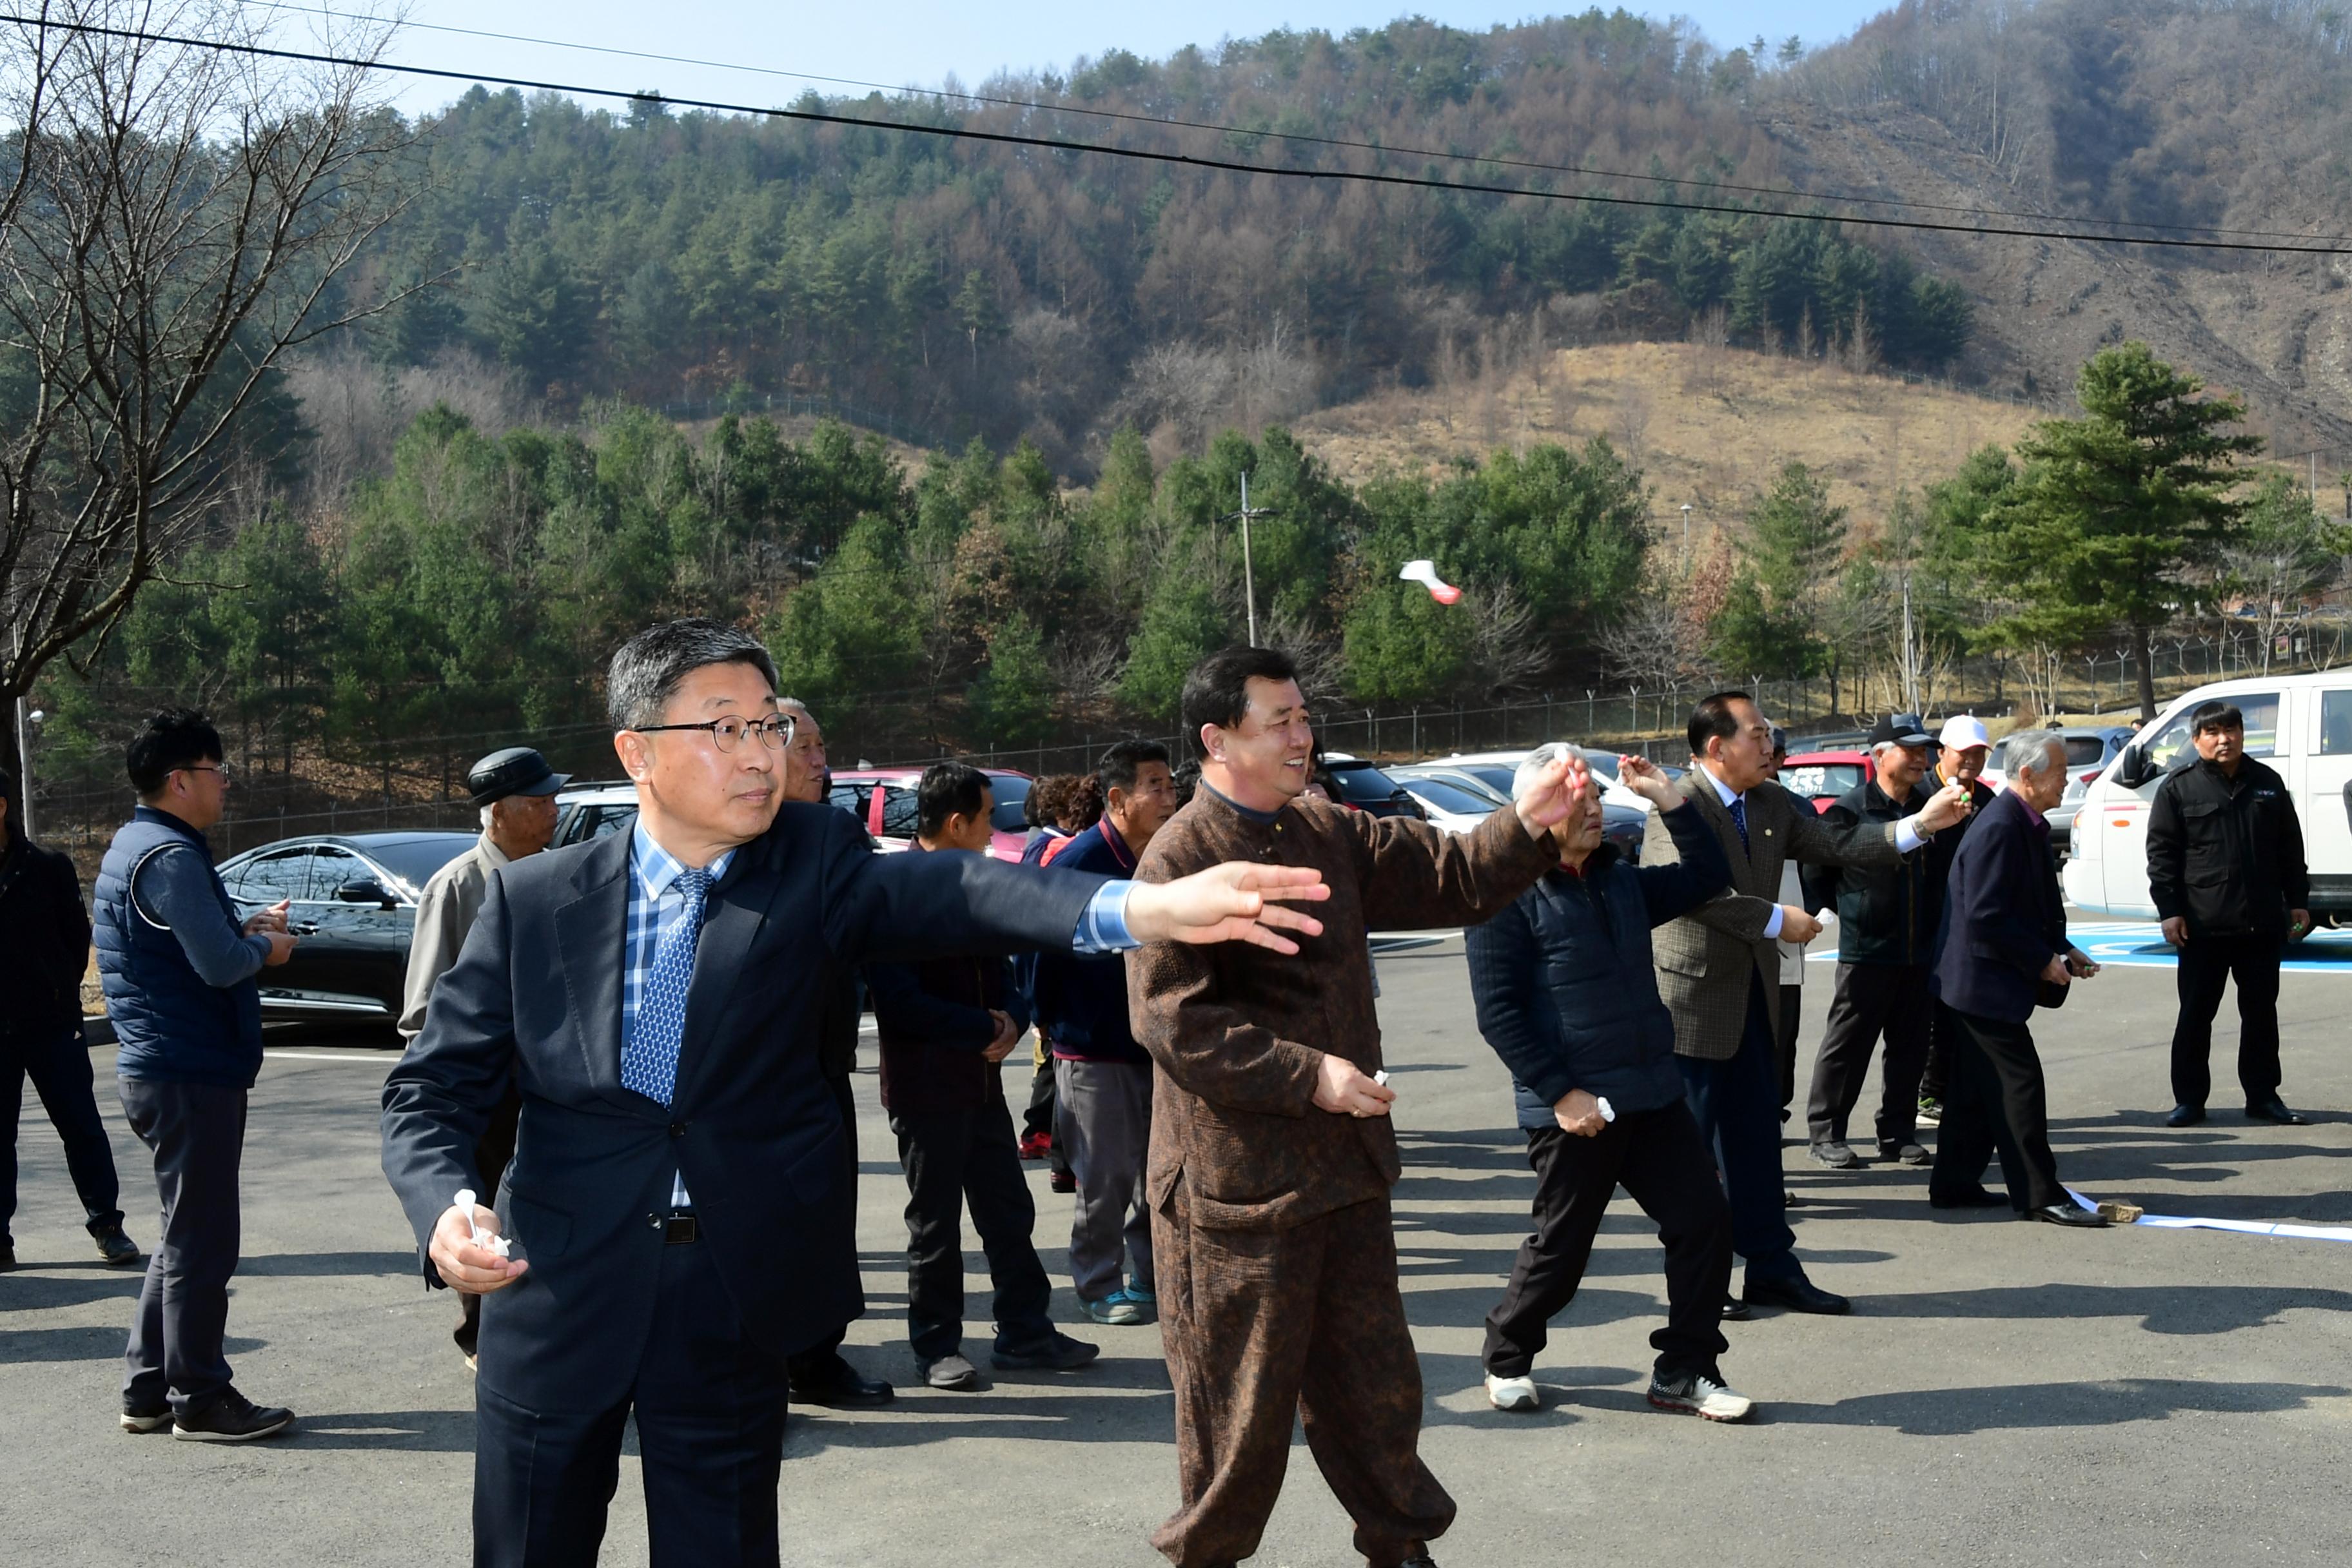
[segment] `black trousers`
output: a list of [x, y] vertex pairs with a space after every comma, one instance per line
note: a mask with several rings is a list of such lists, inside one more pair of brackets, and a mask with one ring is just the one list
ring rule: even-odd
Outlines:
[[0, 1244], [14, 1244], [9, 1226], [16, 1209], [17, 1166], [16, 1143], [24, 1083], [28, 1078], [63, 1145], [68, 1173], [86, 1214], [86, 1226], [93, 1236], [121, 1226], [119, 1179], [107, 1131], [96, 1104], [89, 1051], [79, 1026], [64, 1029], [12, 1034], [0, 1038], [0, 1109], [5, 1109], [9, 1133], [0, 1150]]
[[2229, 980], [2236, 981], [2240, 1017], [2238, 1075], [2247, 1105], [2263, 1104], [2277, 1095], [2282, 1079], [2277, 1002], [2283, 943], [2277, 937], [2193, 937], [2178, 950], [2179, 1013], [2171, 1046], [2170, 1075], [2177, 1103], [2202, 1106], [2210, 1094], [2211, 1027]]
[[[827, 1382], [835, 1373], [839, 1348], [845, 1338], [846, 1323], [829, 1335], [788, 1358], [792, 1381], [795, 1384]], [[848, 1165], [845, 1201], [855, 1215], [857, 1199], [858, 1156], [856, 1107], [850, 1079], [845, 1074], [830, 1080], [841, 1113]]]
[[1776, 1040], [1780, 1106], [1784, 1120], [1794, 1100], [1797, 1049], [1801, 1023], [1803, 985], [1784, 984], [1780, 986], [1780, 1000]]
[[660, 1283], [650, 1330], [629, 1397], [606, 1409], [559, 1412], [526, 1410], [487, 1386], [478, 1388], [473, 1562], [481, 1568], [587, 1568], [597, 1561], [628, 1421], [636, 1423], [652, 1563], [657, 1568], [770, 1568], [779, 1563], [778, 1483], [787, 1411], [785, 1365], [748, 1340], [706, 1243], [663, 1247]]
[[1866, 1083], [1871, 1061], [1882, 1036], [1885, 1041], [1881, 1099], [1874, 1122], [1876, 1144], [1886, 1154], [1917, 1141], [1917, 1100], [1935, 1005], [1925, 965], [1840, 964], [1809, 1095], [1809, 1133], [1813, 1143], [1847, 1141], [1850, 1118]]
[[1685, 1079], [1686, 1103], [1721, 1174], [1731, 1213], [1734, 1248], [1746, 1261], [1749, 1279], [1793, 1279], [1804, 1277], [1786, 1215], [1786, 1194], [1774, 1063], [1775, 1037], [1767, 1017], [1761, 981], [1751, 979], [1742, 1037], [1733, 1058], [1719, 1061], [1678, 1055], [1675, 1062]]
[[1046, 1154], [1049, 1170], [1058, 1175], [1068, 1175], [1072, 1171], [1066, 1154], [1055, 1134], [1057, 1119], [1058, 1088], [1054, 1058], [1049, 1050], [1034, 1070], [1029, 1100], [1024, 1114], [1022, 1131], [1024, 1137], [1043, 1133], [1054, 1138]]
[[1950, 1066], [1958, 1048], [1954, 1037], [1959, 1029], [1956, 1014], [1939, 1005], [1932, 1009], [1927, 1045], [1919, 1088], [1921, 1100], [1934, 1100], [1940, 1105], [1949, 1099]]
[[2012, 1207], [2020, 1212], [2072, 1202], [2059, 1182], [2047, 1129], [2046, 1089], [2042, 1068], [2028, 1026], [1946, 1010], [1954, 1021], [1952, 1081], [1939, 1131], [1930, 1184], [1930, 1194], [1964, 1193], [1980, 1182], [1990, 1159], [1997, 1152]]
[[988, 1262], [994, 1289], [993, 1310], [997, 1345], [1008, 1349], [1031, 1347], [1051, 1336], [1050, 1282], [1034, 1247], [1034, 1204], [1022, 1170], [1008, 1110], [1003, 1099], [992, 1095], [980, 1108], [892, 1116], [908, 1187], [908, 1334], [916, 1357], [927, 1363], [959, 1352], [964, 1313], [964, 1270], [961, 1215], [967, 1204]]
[[1503, 1299], [1487, 1316], [1483, 1361], [1487, 1373], [1501, 1377], [1526, 1376], [1547, 1342], [1549, 1321], [1573, 1301], [1606, 1207], [1621, 1184], [1661, 1230], [1668, 1298], [1668, 1322], [1650, 1337], [1660, 1373], [1717, 1372], [1717, 1358], [1729, 1347], [1718, 1326], [1732, 1267], [1731, 1215], [1707, 1147], [1686, 1105], [1678, 1101], [1654, 1110], [1620, 1114], [1595, 1137], [1571, 1135], [1555, 1126], [1528, 1130], [1529, 1161], [1538, 1179], [1534, 1204], [1535, 1230], [1520, 1246]]
[[[502, 1175], [515, 1151], [521, 1099], [518, 1083], [511, 1082], [493, 1110], [477, 1144], [476, 1156], [483, 1192], [496, 1195]], [[462, 1353], [470, 1356], [477, 1354], [482, 1297], [458, 1291], [462, 1317], [452, 1336]]]
[[232, 1374], [223, 1349], [230, 1279], [237, 1266], [241, 1235], [238, 1184], [247, 1107], [247, 1090], [118, 1076], [118, 1091], [131, 1130], [152, 1152], [161, 1205], [161, 1233], [152, 1253], [125, 1352], [124, 1408], [153, 1412], [167, 1403], [180, 1415], [206, 1408], [230, 1388]]

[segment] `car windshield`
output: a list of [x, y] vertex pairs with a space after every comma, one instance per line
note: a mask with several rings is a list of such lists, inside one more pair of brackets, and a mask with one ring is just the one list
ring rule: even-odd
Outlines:
[[1034, 782], [1030, 777], [1014, 774], [993, 774], [989, 778], [995, 804], [991, 816], [992, 826], [996, 832], [1022, 833], [1027, 826], [1024, 816], [1025, 801]]
[[2103, 738], [2070, 736], [2063, 739], [2067, 766], [2071, 769], [2094, 765], [2101, 762], [2105, 754], [2105, 744]]
[[1498, 764], [1464, 764], [1457, 770], [1484, 783], [1507, 798], [1513, 789], [1516, 769], [1509, 765]]
[[[2262, 758], [2274, 754], [2280, 698], [2275, 692], [2237, 694], [2222, 699], [2240, 709], [2244, 723], [2244, 754]], [[2201, 702], [2185, 704], [2176, 718], [2143, 745], [2143, 754], [2152, 767], [2147, 777], [2152, 782], [2158, 773], [2196, 759], [2189, 720]]]
[[415, 889], [422, 889], [434, 874], [477, 842], [473, 837], [453, 833], [364, 846], [364, 854]]
[[1330, 775], [1337, 784], [1343, 800], [1353, 805], [1384, 804], [1393, 800], [1398, 785], [1378, 768], [1364, 764], [1335, 764], [1330, 769]]
[[1406, 782], [1405, 788], [1431, 808], [1454, 815], [1485, 816], [1497, 809], [1492, 801], [1444, 781], [1427, 778], [1417, 778]]
[[1618, 754], [1595, 748], [1581, 748], [1581, 753], [1589, 771], [1602, 777], [1612, 783], [1617, 782], [1619, 775]]
[[1864, 769], [1860, 763], [1829, 763], [1799, 764], [1784, 767], [1780, 775], [1780, 783], [1792, 793], [1810, 799], [1841, 796], [1864, 783]]

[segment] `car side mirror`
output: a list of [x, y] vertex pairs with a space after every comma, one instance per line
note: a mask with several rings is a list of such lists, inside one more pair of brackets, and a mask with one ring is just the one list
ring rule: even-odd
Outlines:
[[371, 878], [361, 878], [345, 882], [337, 889], [335, 895], [336, 901], [348, 904], [373, 904], [385, 910], [397, 907], [397, 901], [380, 882]]
[[2148, 763], [2143, 749], [2136, 747], [2126, 749], [2118, 755], [2110, 771], [2116, 782], [2127, 788], [2137, 789], [2148, 776]]

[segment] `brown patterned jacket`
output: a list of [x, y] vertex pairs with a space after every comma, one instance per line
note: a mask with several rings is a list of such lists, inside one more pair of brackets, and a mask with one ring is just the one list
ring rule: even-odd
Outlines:
[[1317, 867], [1332, 891], [1328, 902], [1304, 905], [1326, 928], [1288, 957], [1247, 943], [1148, 945], [1127, 955], [1133, 1033], [1156, 1064], [1147, 1194], [1155, 1209], [1164, 1209], [1181, 1180], [1191, 1223], [1212, 1228], [1280, 1230], [1385, 1193], [1402, 1173], [1391, 1121], [1327, 1112], [1312, 1103], [1322, 1056], [1336, 1053], [1370, 1075], [1383, 1065], [1366, 932], [1478, 923], [1499, 912], [1558, 861], [1550, 835], [1533, 839], [1507, 806], [1469, 834], [1451, 837], [1416, 819], [1376, 817], [1304, 797], [1285, 806], [1269, 824], [1255, 821], [1206, 786], [1152, 838], [1135, 872], [1139, 880], [1166, 881], [1229, 859]]

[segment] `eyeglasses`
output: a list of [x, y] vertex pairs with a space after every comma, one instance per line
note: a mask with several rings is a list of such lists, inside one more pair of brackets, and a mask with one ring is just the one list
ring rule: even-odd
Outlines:
[[635, 733], [696, 731], [709, 731], [720, 752], [732, 752], [747, 734], [756, 736], [760, 744], [769, 751], [779, 751], [791, 746], [797, 723], [787, 715], [762, 721], [748, 720], [739, 716], [730, 716], [702, 723], [635, 726]]
[[200, 772], [209, 772], [216, 773], [225, 786], [233, 781], [233, 771], [229, 764], [223, 763], [218, 764], [207, 765], [188, 765], [173, 771], [195, 773]]

